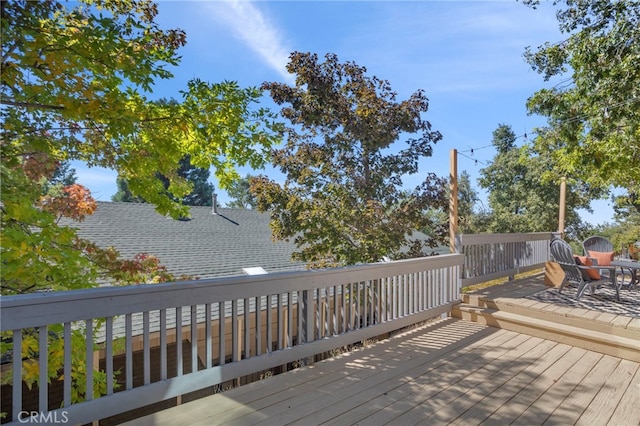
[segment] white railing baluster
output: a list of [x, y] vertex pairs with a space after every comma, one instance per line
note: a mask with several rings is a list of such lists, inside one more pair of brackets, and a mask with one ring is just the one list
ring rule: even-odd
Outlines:
[[208, 369], [212, 367], [212, 311], [212, 307], [210, 302], [205, 305], [205, 348], [204, 353], [206, 361], [205, 368]]
[[383, 290], [384, 314], [383, 318], [385, 323], [391, 321], [392, 306], [393, 300], [392, 302], [391, 287], [391, 278], [387, 277], [383, 277]]
[[409, 274], [410, 288], [409, 292], [410, 298], [410, 303], [411, 309], [410, 313], [413, 314], [419, 311], [418, 306], [418, 302], [419, 300], [417, 291], [418, 289], [416, 277], [416, 273]]
[[226, 302], [219, 302], [218, 304], [219, 318], [218, 322], [219, 326], [218, 337], [219, 345], [218, 343], [219, 351], [218, 349], [219, 357], [219, 365], [221, 366], [226, 363], [226, 332], [225, 328], [226, 320]]
[[245, 298], [243, 303], [244, 315], [243, 313], [244, 335], [244, 359], [250, 358], [251, 334], [250, 325], [251, 327], [250, 314], [250, 298]]
[[398, 318], [399, 314], [399, 294], [398, 281], [398, 277], [394, 275], [391, 278], [391, 285], [392, 307], [392, 315], [391, 319], [394, 320]]
[[[113, 394], [114, 388], [113, 375], [114, 377], [113, 362], [113, 317], [110, 316], [105, 319], [105, 363], [106, 385], [106, 389], [107, 395]], [[66, 334], [66, 323], [65, 325], [65, 336]], [[65, 374], [65, 381], [66, 379], [66, 372]], [[66, 342], [65, 345], [66, 348]], [[66, 367], [66, 361], [65, 364]]]
[[[12, 368], [13, 372], [12, 385], [12, 418], [14, 421], [18, 420], [18, 416], [22, 409], [22, 329], [18, 329], [13, 331], [13, 357]], [[66, 363], [66, 356], [65, 361]]]
[[231, 306], [232, 310], [231, 314], [232, 328], [231, 344], [232, 346], [232, 362], [236, 362], [240, 360], [240, 347], [239, 349], [240, 342], [238, 318], [238, 300], [234, 299]]
[[411, 313], [410, 309], [411, 309], [410, 278], [410, 274], [402, 274], [403, 288], [403, 293], [404, 307], [403, 316], [407, 316]]
[[284, 311], [283, 313], [284, 305], [283, 294], [278, 292], [277, 299], [278, 304], [277, 309], [277, 334], [278, 344], [277, 346], [278, 350], [282, 350], [284, 347]]
[[70, 406], [72, 402], [71, 397], [72, 371], [72, 331], [70, 322], [66, 322], [64, 325], [63, 337], [64, 341], [64, 353], [63, 372], [64, 376], [63, 383], [63, 406], [66, 407]]
[[198, 342], [197, 319], [197, 305], [193, 305], [190, 307], [191, 311], [190, 325], [191, 355], [191, 372], [195, 372], [198, 371]]
[[[442, 305], [444, 303], [445, 299], [445, 291], [444, 286], [436, 286], [436, 288], [438, 292], [438, 305]], [[443, 280], [447, 277], [444, 276], [444, 272], [442, 269], [438, 269], [436, 272], [437, 275], [436, 282], [442, 283], [446, 282]]]
[[341, 324], [341, 295], [340, 286], [336, 285], [331, 287], [331, 301], [332, 305], [330, 310], [332, 311], [331, 324], [331, 336], [336, 336], [340, 334]]
[[[293, 298], [294, 293], [289, 291], [287, 298], [287, 303], [288, 307], [287, 310], [287, 338], [286, 347], [289, 348], [293, 346], [293, 311], [294, 307], [293, 302], [294, 296]], [[301, 320], [302, 315], [298, 311], [298, 319]], [[300, 294], [296, 294], [298, 302], [300, 298]], [[298, 327], [298, 334], [300, 334], [301, 327]], [[297, 304], [300, 306], [300, 303]], [[297, 342], [300, 344], [300, 341]]]
[[419, 300], [418, 293], [418, 288], [417, 284], [416, 273], [409, 274], [410, 284], [410, 293], [409, 291], [410, 296], [411, 304], [410, 302], [411, 308], [411, 315], [419, 311], [418, 304]]
[[388, 288], [387, 284], [388, 280], [386, 277], [380, 278], [380, 287], [381, 303], [380, 322], [385, 324], [388, 320]]
[[262, 296], [255, 298], [256, 302], [255, 315], [255, 343], [256, 347], [255, 354], [257, 356], [262, 354], [262, 312], [264, 311], [262, 303]]
[[435, 305], [435, 292], [433, 282], [433, 271], [428, 271], [427, 274], [428, 281], [429, 301], [429, 307], [430, 309], [434, 307]]
[[48, 328], [46, 325], [38, 328], [39, 334], [39, 374], [38, 378], [39, 396], [39, 409], [42, 413], [48, 411], [48, 337]]
[[331, 336], [331, 292], [328, 287], [324, 287], [322, 291], [325, 293], [323, 298], [324, 302], [324, 318], [323, 322], [324, 334], [322, 337], [326, 337]]
[[340, 287], [341, 297], [341, 321], [342, 325], [341, 332], [343, 333], [347, 332], [348, 328], [348, 324], [347, 297], [347, 288], [343, 283]]
[[148, 385], [150, 383], [151, 367], [150, 357], [149, 326], [149, 320], [150, 314], [148, 310], [143, 313], [143, 377], [144, 385]]
[[125, 314], [125, 370], [126, 374], [125, 387], [127, 389], [133, 389], [133, 359], [132, 336], [132, 314]]
[[183, 374], [183, 346], [182, 319], [182, 307], [178, 306], [175, 310], [175, 319], [176, 325], [175, 332], [176, 340], [175, 338], [176, 346], [176, 376], [181, 377]]
[[266, 309], [266, 352], [271, 353], [273, 349], [273, 329], [272, 331], [273, 325], [273, 296], [274, 295], [270, 294], [266, 296], [266, 304], [267, 302]]
[[368, 298], [369, 302], [368, 307], [368, 315], [369, 319], [368, 321], [368, 325], [375, 325], [376, 323], [374, 313], [375, 309], [376, 297], [376, 291], [375, 287], [376, 283], [376, 280], [368, 280]]
[[424, 310], [426, 310], [430, 309], [429, 299], [429, 272], [424, 270], [421, 274], [422, 292], [422, 305]]
[[368, 302], [370, 281], [365, 281], [361, 284], [363, 285], [362, 294], [362, 320], [361, 322], [363, 327], [368, 326], [368, 316], [369, 304]]
[[93, 320], [85, 320], [85, 347], [86, 369], [85, 401], [89, 401], [93, 399], [93, 373], [94, 369], [93, 356]]
[[360, 283], [355, 281], [352, 285], [353, 293], [353, 301], [350, 305], [353, 310], [352, 320], [353, 322], [352, 326], [352, 330], [357, 330], [360, 328], [361, 320], [360, 322], [361, 312], [361, 302], [360, 298], [361, 294], [360, 289]]
[[319, 338], [323, 337], [324, 329], [324, 325], [325, 315], [324, 311], [325, 307], [325, 302], [322, 288], [318, 288], [310, 292], [310, 299], [311, 303], [310, 307], [315, 308], [315, 315], [313, 316], [315, 321], [315, 326], [313, 329], [315, 338]]
[[419, 313], [425, 310], [424, 295], [424, 271], [419, 271], [421, 272], [416, 273], [416, 287], [417, 309]]
[[160, 355], [160, 380], [166, 380], [168, 367], [167, 366], [167, 322], [166, 309], [160, 309], [159, 315], [160, 317], [159, 333]]

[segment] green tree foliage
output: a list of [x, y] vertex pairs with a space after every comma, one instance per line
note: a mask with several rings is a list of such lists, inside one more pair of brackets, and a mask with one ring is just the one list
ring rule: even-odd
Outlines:
[[[61, 213], [44, 207], [42, 197], [44, 184], [51, 180], [55, 170], [63, 161], [80, 160], [89, 165], [114, 169], [126, 180], [132, 193], [156, 205], [159, 212], [177, 217], [186, 216], [188, 208], [177, 202], [192, 190], [187, 179], [179, 175], [179, 160], [189, 153], [193, 166], [209, 169], [212, 165], [223, 188], [238, 177], [234, 167], [244, 165], [261, 167], [273, 144], [277, 142], [277, 125], [269, 111], [253, 107], [262, 94], [258, 88], [241, 89], [233, 82], [211, 84], [194, 78], [181, 93], [181, 101], [173, 103], [154, 102], [148, 98], [155, 81], [173, 77], [167, 67], [179, 64], [178, 50], [187, 40], [182, 30], [162, 30], [155, 21], [157, 7], [150, 1], [85, 0], [77, 2], [13, 0], [1, 2], [2, 57], [0, 95], [2, 123], [0, 172], [2, 213], [2, 293], [8, 294], [47, 289], [61, 290], [85, 287], [95, 283], [104, 266], [96, 263], [95, 251], [87, 252], [90, 244], [79, 239], [73, 229], [57, 225]], [[70, 215], [79, 220], [91, 211], [90, 194], [75, 186], [64, 193], [67, 201], [79, 208]], [[168, 188], [158, 176], [159, 171], [169, 182]]]
[[144, 203], [146, 202], [143, 197], [133, 195], [133, 194], [129, 188], [127, 181], [125, 179], [118, 176], [116, 180], [117, 192], [110, 198], [114, 202]]
[[[616, 248], [628, 247], [634, 243], [640, 243], [640, 212], [636, 209], [626, 200], [622, 197], [616, 197], [614, 200], [614, 206], [615, 214], [614, 216], [615, 224], [611, 226], [607, 233]], [[635, 248], [636, 257], [640, 260], [640, 246]]]
[[[545, 44], [535, 49], [528, 49], [525, 56], [530, 65], [548, 80], [553, 77], [566, 78], [554, 87], [538, 91], [528, 101], [528, 111], [548, 117], [548, 127], [540, 129], [535, 149], [554, 158], [558, 172], [570, 178], [583, 179], [592, 185], [606, 188], [613, 186], [626, 189], [628, 193], [627, 201], [640, 211], [640, 111], [640, 2], [633, 0], [608, 0], [574, 1], [567, 0], [553, 2], [564, 6], [557, 13], [560, 30], [568, 37], [561, 41]], [[527, 0], [527, 4], [535, 6], [539, 1]]]
[[468, 172], [464, 171], [460, 174], [458, 181], [458, 217], [459, 221], [458, 225], [460, 233], [477, 233], [482, 232], [480, 221], [481, 216], [477, 210], [477, 206], [480, 200], [479, 199], [477, 191], [472, 186], [470, 176]]
[[[556, 231], [558, 227], [560, 188], [560, 178], [550, 179], [554, 171], [553, 162], [549, 156], [535, 155], [530, 146], [526, 145], [520, 147], [516, 146], [516, 136], [510, 126], [502, 124], [493, 133], [493, 144], [496, 148], [497, 153], [491, 164], [481, 170], [479, 182], [481, 187], [489, 191], [488, 202], [491, 210], [486, 231], [496, 233], [519, 232], [541, 232]], [[565, 224], [567, 228], [580, 226], [580, 218], [576, 211], [577, 208], [589, 209], [589, 202], [594, 193], [585, 185], [575, 181], [568, 181]]]
[[230, 208], [251, 209], [257, 209], [257, 200], [254, 194], [250, 191], [251, 180], [255, 177], [247, 173], [245, 177], [237, 180], [232, 183], [227, 190], [227, 193], [232, 200], [225, 205]]
[[[482, 214], [476, 211], [479, 200], [478, 194], [472, 186], [470, 176], [468, 172], [462, 171], [458, 179], [458, 232], [462, 234], [475, 233], [484, 232], [481, 222]], [[439, 229], [444, 225], [448, 226], [450, 217], [449, 204], [447, 204], [446, 208], [432, 209], [428, 212], [432, 217], [432, 222], [438, 224]], [[446, 195], [447, 203], [450, 199], [450, 182], [443, 180], [443, 190]], [[430, 235], [435, 233], [431, 229], [427, 229], [422, 231]]]
[[315, 54], [294, 52], [287, 67], [289, 72], [296, 75], [295, 87], [279, 83], [264, 83], [263, 89], [269, 90], [274, 101], [283, 107], [280, 114], [292, 124], [286, 131], [287, 145], [273, 152], [274, 163], [286, 176], [285, 184], [279, 184], [264, 177], [253, 179], [251, 190], [257, 195], [259, 209], [271, 213], [273, 234], [276, 239], [293, 239], [299, 249], [293, 256], [315, 267], [372, 262], [401, 256], [401, 246], [410, 247], [408, 255], [417, 255], [425, 245], [436, 244], [434, 240], [421, 241], [412, 237], [412, 230], [433, 228], [425, 213], [428, 208], [445, 203], [442, 181], [431, 173], [426, 173], [424, 182], [410, 192], [410, 197], [402, 196], [402, 176], [418, 173], [418, 161], [432, 154], [432, 145], [442, 138], [420, 115], [428, 110], [428, 101], [422, 91], [416, 91], [408, 100], [398, 101], [388, 82], [366, 75], [366, 69], [352, 62], [339, 63], [336, 55], [328, 54], [322, 64]]
[[[176, 199], [169, 194], [167, 195], [187, 206], [212, 206], [212, 194], [214, 190], [213, 184], [209, 182], [210, 173], [208, 169], [197, 167], [191, 164], [190, 155], [186, 155], [180, 160], [178, 170], [178, 175], [183, 178], [189, 183], [192, 190], [180, 200]], [[116, 182], [118, 190], [112, 197], [112, 201], [117, 202], [146, 202], [143, 197], [133, 195], [125, 179], [118, 177]], [[168, 190], [171, 181], [165, 176], [158, 174], [157, 178], [163, 182], [165, 190]]]
[[[223, 187], [238, 177], [235, 166], [261, 166], [276, 138], [278, 125], [267, 110], [253, 108], [262, 93], [258, 88], [241, 89], [233, 82], [210, 84], [194, 78], [181, 93], [181, 102], [161, 103], [148, 99], [155, 81], [172, 77], [168, 67], [179, 64], [178, 49], [186, 43], [186, 36], [182, 30], [162, 30], [155, 21], [158, 7], [149, 0], [82, 0], [77, 2], [12, 0], [1, 2], [1, 33], [0, 114], [2, 118], [0, 180], [2, 295], [17, 294], [45, 290], [63, 290], [93, 286], [105, 273], [123, 283], [173, 279], [154, 257], [141, 254], [132, 260], [123, 261], [115, 250], [98, 248], [94, 243], [78, 238], [74, 228], [59, 226], [62, 215], [79, 221], [95, 210], [95, 202], [86, 188], [55, 174], [69, 160], [79, 160], [89, 165], [115, 169], [128, 183], [133, 193], [156, 205], [159, 212], [177, 217], [184, 216], [188, 210], [177, 201], [193, 190], [188, 181], [178, 171], [179, 160], [190, 153], [193, 166], [207, 169], [212, 166]], [[36, 344], [27, 330], [22, 348], [12, 348], [10, 336], [3, 334], [1, 351], [23, 359], [23, 378], [28, 387], [38, 379]], [[50, 379], [58, 376], [62, 361], [59, 328], [51, 326], [48, 354]], [[73, 400], [82, 399], [86, 372], [82, 361], [75, 356], [72, 364]], [[73, 354], [82, 354], [86, 343], [78, 330], [74, 330]], [[95, 393], [104, 393], [104, 373], [93, 372]], [[158, 176], [158, 171], [169, 181], [168, 187]]]

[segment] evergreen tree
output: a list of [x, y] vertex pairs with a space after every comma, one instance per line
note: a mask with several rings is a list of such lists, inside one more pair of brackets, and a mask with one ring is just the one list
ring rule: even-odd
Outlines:
[[64, 186], [75, 184], [77, 180], [76, 171], [75, 169], [71, 168], [69, 161], [64, 161], [59, 163], [50, 180], [50, 184], [53, 185], [60, 184]]

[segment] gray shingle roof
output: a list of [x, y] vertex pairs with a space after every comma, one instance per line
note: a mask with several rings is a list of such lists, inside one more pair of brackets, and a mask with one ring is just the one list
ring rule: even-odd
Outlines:
[[172, 274], [179, 276], [184, 274], [204, 278], [244, 275], [243, 268], [262, 267], [269, 273], [291, 270], [305, 270], [305, 264], [290, 260], [295, 247], [292, 243], [272, 241], [268, 214], [252, 210], [219, 208], [216, 215], [212, 214], [212, 207], [191, 207], [191, 218], [187, 220], [174, 220], [156, 213], [153, 205], [138, 203], [99, 202], [96, 211], [80, 223], [66, 223], [77, 228], [80, 236], [94, 242], [99, 246], [105, 248], [113, 246], [127, 259], [141, 252], [155, 255]]

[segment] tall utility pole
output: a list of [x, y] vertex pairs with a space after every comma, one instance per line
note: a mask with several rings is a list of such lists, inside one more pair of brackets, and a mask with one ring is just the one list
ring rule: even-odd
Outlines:
[[455, 254], [455, 241], [458, 230], [458, 192], [457, 169], [457, 149], [452, 149], [450, 153], [450, 189], [449, 212], [449, 220], [450, 224], [449, 228], [450, 240], [450, 252]]

